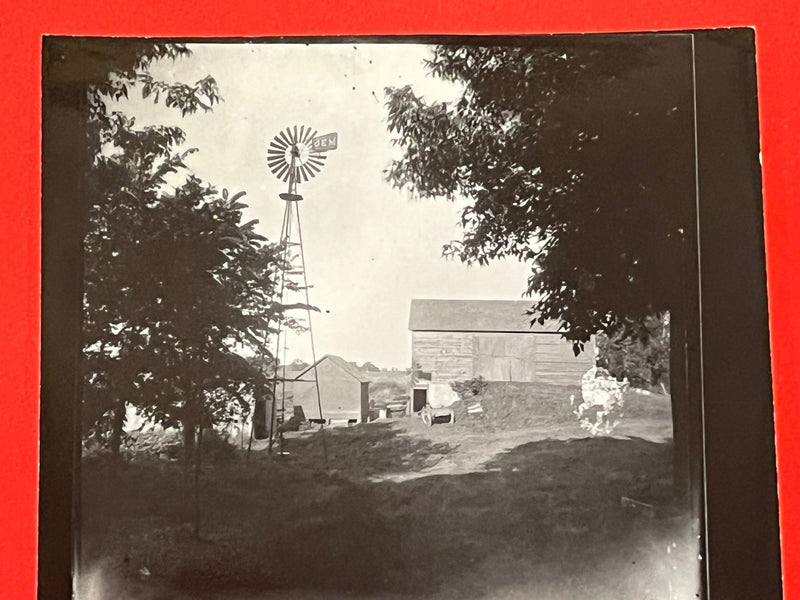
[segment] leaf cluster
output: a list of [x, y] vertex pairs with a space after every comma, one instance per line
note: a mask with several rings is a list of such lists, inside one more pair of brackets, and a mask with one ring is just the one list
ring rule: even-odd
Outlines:
[[106, 100], [126, 96], [129, 85], [142, 85], [142, 94], [186, 114], [208, 109], [219, 100], [215, 82], [210, 76], [192, 86], [154, 81], [147, 70], [154, 60], [185, 56], [189, 50], [179, 44], [135, 43], [120, 46], [109, 64], [100, 58], [96, 79], [88, 78], [89, 109], [87, 122], [93, 156], [88, 173], [88, 228], [84, 241], [84, 381], [83, 426], [86, 435], [107, 432], [110, 413], [130, 405], [162, 424], [195, 428], [246, 416], [253, 398], [269, 395], [267, 380], [274, 365], [265, 341], [284, 317], [284, 308], [273, 298], [284, 264], [283, 249], [255, 232], [255, 220], [243, 224], [244, 192], [229, 194], [201, 181], [189, 172], [184, 159], [195, 150], [180, 150], [186, 136], [179, 127], [153, 126], [138, 128], [134, 120], [118, 112], [107, 112]]
[[644, 326], [639, 328], [636, 333], [627, 334], [622, 330], [611, 336], [603, 334], [597, 336], [598, 362], [619, 380], [627, 378], [633, 387], [648, 389], [653, 388], [658, 389], [662, 384], [669, 390], [670, 360], [670, 314], [666, 314], [652, 316], [644, 320]]
[[682, 263], [694, 200], [691, 64], [687, 48], [675, 39], [645, 42], [632, 38], [576, 39], [554, 38], [519, 46], [438, 45], [427, 65], [432, 75], [461, 85], [460, 95], [452, 102], [426, 102], [409, 86], [387, 89], [388, 130], [404, 154], [385, 171], [389, 183], [423, 197], [465, 198], [469, 201], [461, 216], [462, 238], [445, 245], [443, 254], [470, 263], [483, 264], [509, 256], [532, 266], [526, 292], [538, 299], [530, 315], [541, 322], [551, 319], [562, 321], [562, 332], [578, 352], [596, 331], [636, 331], [650, 315], [666, 310], [680, 298]]

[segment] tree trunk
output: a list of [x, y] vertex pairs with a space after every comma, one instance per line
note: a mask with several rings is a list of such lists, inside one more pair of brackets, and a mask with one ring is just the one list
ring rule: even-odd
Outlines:
[[200, 423], [200, 412], [195, 394], [195, 389], [188, 368], [184, 368], [181, 380], [182, 388], [185, 395], [185, 403], [181, 412], [180, 418], [182, 427], [184, 451], [184, 465], [187, 473], [192, 464], [194, 458], [197, 432], [198, 426]]
[[200, 494], [199, 483], [202, 465], [202, 438], [203, 428], [201, 424], [197, 430], [197, 444], [195, 450], [194, 472], [193, 509], [194, 537], [200, 538]]
[[673, 476], [674, 494], [679, 502], [688, 501], [690, 485], [690, 458], [691, 450], [689, 420], [691, 416], [687, 371], [686, 320], [682, 310], [676, 308], [670, 311], [670, 390], [672, 414], [673, 446]]
[[186, 410], [181, 420], [182, 428], [184, 451], [184, 463], [187, 468], [192, 464], [194, 458], [196, 446], [197, 425], [196, 421], [190, 413], [190, 410]]
[[268, 406], [266, 398], [267, 393], [265, 389], [260, 389], [254, 401], [254, 408], [251, 420], [251, 429], [252, 433], [251, 438], [254, 437], [258, 440], [266, 439], [268, 435], [267, 421], [268, 419]]
[[109, 446], [113, 456], [118, 457], [120, 454], [120, 449], [124, 430], [124, 426], [126, 418], [126, 404], [123, 400], [119, 400], [113, 408], [113, 414], [111, 424], [111, 428], [109, 440]]
[[670, 389], [672, 412], [673, 440], [673, 481], [676, 500], [699, 518], [702, 505], [703, 484], [702, 397], [700, 369], [699, 324], [696, 317], [681, 307], [677, 307], [670, 311]]

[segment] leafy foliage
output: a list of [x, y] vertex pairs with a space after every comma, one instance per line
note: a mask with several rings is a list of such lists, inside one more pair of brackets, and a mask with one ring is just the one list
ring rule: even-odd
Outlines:
[[597, 336], [598, 363], [606, 368], [617, 379], [627, 378], [633, 387], [648, 389], [657, 388], [662, 384], [668, 391], [670, 385], [669, 378], [670, 326], [669, 313], [647, 318], [641, 331], [646, 330], [647, 334], [639, 337], [626, 337], [620, 332], [612, 336], [601, 334]]
[[[242, 225], [243, 192], [230, 195], [226, 189], [220, 192], [188, 173], [183, 159], [194, 150], [179, 152], [185, 136], [181, 128], [154, 126], [137, 129], [133, 120], [117, 112], [107, 113], [105, 101], [127, 95], [128, 86], [141, 83], [143, 96], [164, 97], [167, 104], [186, 114], [209, 107], [219, 100], [213, 79], [207, 78], [193, 86], [155, 82], [146, 70], [153, 60], [186, 55], [185, 47], [172, 44], [123, 45], [114, 67], [90, 86], [89, 142], [95, 153], [90, 172], [89, 227], [85, 237], [84, 330], [84, 381], [83, 424], [85, 434], [109, 438], [113, 449], [118, 449], [126, 404], [134, 406], [145, 415], [167, 426], [182, 424], [185, 440], [190, 446], [203, 426], [239, 418], [250, 410], [250, 398], [269, 394], [265, 372], [272, 363], [265, 341], [283, 315], [283, 308], [272, 300], [282, 265], [281, 249], [254, 232], [253, 221]], [[261, 361], [245, 360], [243, 353], [263, 357]]]
[[578, 352], [596, 331], [646, 336], [646, 320], [680, 300], [681, 259], [691, 218], [693, 172], [691, 62], [687, 45], [676, 39], [651, 41], [611, 37], [593, 41], [571, 38], [532, 41], [521, 47], [438, 46], [427, 64], [432, 75], [460, 84], [462, 93], [453, 102], [425, 102], [409, 86], [387, 89], [388, 128], [404, 155], [385, 172], [392, 185], [429, 197], [466, 197], [469, 201], [460, 218], [464, 237], [445, 246], [443, 254], [483, 265], [496, 258], [513, 257], [532, 265], [526, 292], [538, 298], [531, 318], [561, 320], [563, 334]]
[[468, 199], [461, 217], [463, 237], [445, 246], [443, 254], [481, 265], [500, 257], [516, 258], [531, 266], [526, 292], [536, 299], [530, 311], [532, 320], [560, 320], [561, 333], [578, 354], [592, 335], [601, 331], [615, 339], [647, 339], [649, 319], [668, 310], [670, 314], [670, 365], [675, 494], [687, 500], [690, 481], [698, 481], [700, 460], [691, 443], [695, 396], [690, 398], [687, 375], [688, 331], [695, 313], [690, 304], [696, 279], [694, 243], [695, 193], [694, 99], [691, 45], [685, 36], [579, 36], [529, 39], [519, 46], [442, 45], [436, 48], [427, 66], [432, 74], [461, 85], [460, 96], [451, 102], [427, 102], [408, 87], [387, 89], [388, 127], [403, 155], [385, 172], [390, 183], [423, 196]]
[[[105, 128], [111, 113], [108, 109], [107, 101], [128, 98], [130, 89], [140, 85], [142, 98], [152, 98], [156, 104], [162, 99], [167, 107], [179, 110], [184, 117], [199, 110], [208, 111], [221, 100], [216, 82], [213, 77], [207, 76], [193, 84], [155, 80], [148, 70], [154, 62], [162, 60], [173, 60], [190, 56], [192, 52], [183, 44], [167, 43], [130, 39], [116, 39], [112, 45], [107, 44], [99, 46], [93, 40], [83, 40], [83, 45], [67, 44], [62, 49], [62, 60], [71, 60], [81, 65], [88, 86], [89, 104], [89, 117], [96, 127]], [[92, 57], [88, 61], [86, 55]]]

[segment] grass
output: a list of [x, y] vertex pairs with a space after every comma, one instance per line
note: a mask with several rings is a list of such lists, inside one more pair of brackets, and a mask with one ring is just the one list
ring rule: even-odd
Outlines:
[[[149, 598], [304, 598], [363, 597], [499, 598], [669, 600], [668, 588], [693, 585], [692, 570], [698, 569], [691, 521], [669, 507], [671, 443], [658, 438], [630, 437], [585, 438], [575, 424], [565, 419], [541, 429], [524, 422], [513, 432], [485, 429], [478, 421], [428, 428], [410, 419], [295, 435], [287, 439], [288, 458], [257, 454], [245, 465], [244, 456], [209, 462], [202, 476], [202, 538], [192, 537], [189, 488], [179, 464], [152, 460], [115, 465], [98, 458], [86, 459], [83, 470], [83, 592], [108, 586], [92, 597]], [[631, 400], [631, 429], [663, 429], [663, 398], [647, 397], [646, 405]], [[621, 496], [644, 498], [663, 509], [652, 515], [624, 508]], [[676, 580], [673, 565], [686, 576]], [[144, 566], [152, 575], [137, 575]]]

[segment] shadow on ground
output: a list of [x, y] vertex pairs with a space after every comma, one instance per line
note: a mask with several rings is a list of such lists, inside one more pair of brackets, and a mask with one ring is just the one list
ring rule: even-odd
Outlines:
[[[314, 598], [341, 593], [378, 597], [396, 594], [442, 598], [530, 598], [644, 600], [666, 598], [668, 591], [685, 587], [690, 599], [698, 570], [696, 532], [687, 518], [669, 506], [671, 445], [643, 440], [605, 438], [537, 441], [524, 444], [491, 459], [482, 471], [455, 475], [437, 475], [401, 481], [374, 482], [374, 475], [423, 468], [454, 448], [403, 434], [390, 423], [373, 424], [298, 437], [287, 443], [288, 457], [253, 456], [246, 467], [242, 457], [207, 466], [201, 485], [202, 540], [194, 539], [187, 524], [191, 499], [179, 465], [158, 463], [129, 464], [114, 469], [98, 461], [84, 465], [83, 566], [134, 581], [140, 568], [147, 567], [151, 584], [140, 580], [128, 597], [146, 597], [148, 586], [192, 595], [224, 593], [224, 598], [253, 598], [270, 591], [306, 590]], [[620, 501], [623, 496], [645, 501], [659, 510], [627, 509]]]

